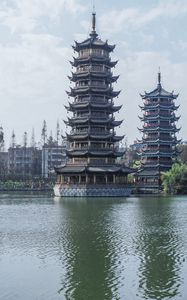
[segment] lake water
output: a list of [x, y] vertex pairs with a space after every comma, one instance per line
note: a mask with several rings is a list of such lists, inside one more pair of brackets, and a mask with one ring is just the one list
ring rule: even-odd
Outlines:
[[187, 299], [187, 238], [187, 197], [154, 197], [103, 199], [56, 199], [50, 196], [40, 195], [6, 194], [0, 194], [0, 299], [7, 300], [57, 300], [61, 299], [84, 300], [107, 300], [120, 299], [124, 300], [143, 299]]

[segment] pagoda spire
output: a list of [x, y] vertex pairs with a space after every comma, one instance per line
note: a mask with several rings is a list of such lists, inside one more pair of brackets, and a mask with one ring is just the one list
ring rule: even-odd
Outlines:
[[160, 91], [162, 87], [161, 86], [161, 73], [160, 68], [159, 66], [158, 79], [158, 88]]
[[93, 6], [92, 19], [92, 30], [90, 34], [90, 35], [92, 38], [96, 38], [98, 35], [96, 32], [96, 17], [95, 6]]

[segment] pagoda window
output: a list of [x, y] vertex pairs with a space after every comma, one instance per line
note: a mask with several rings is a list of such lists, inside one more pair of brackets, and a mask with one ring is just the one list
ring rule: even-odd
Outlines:
[[103, 72], [104, 70], [104, 65], [92, 65], [91, 68], [92, 72], [93, 71]]
[[95, 165], [105, 164], [105, 158], [90, 158], [90, 163], [97, 164]]
[[94, 56], [100, 56], [109, 57], [109, 54], [106, 50], [94, 48], [95, 49], [90, 49], [90, 53]]
[[101, 149], [105, 148], [105, 143], [91, 143], [91, 147], [94, 148], [98, 149], [96, 148]]
[[96, 111], [92, 112], [93, 117], [94, 116], [101, 117], [105, 117], [106, 116], [105, 112], [99, 112], [101, 111], [97, 112], [99, 111]]
[[84, 72], [89, 70], [90, 68], [90, 66], [88, 65], [81, 65], [77, 67], [77, 72]]
[[90, 54], [90, 49], [86, 48], [87, 49], [80, 50], [79, 53], [79, 57], [88, 57]]
[[89, 82], [89, 85], [92, 86], [100, 86], [104, 87], [105, 86], [105, 82], [103, 81], [97, 80], [93, 80]]
[[105, 130], [105, 128], [103, 127], [92, 127], [93, 131], [98, 132], [104, 132]]
[[87, 158], [74, 158], [74, 163], [87, 163]]
[[81, 96], [83, 97], [77, 97], [77, 102], [86, 102], [90, 100], [90, 97], [86, 96]]
[[90, 83], [89, 82], [88, 80], [83, 80], [85, 81], [80, 81], [76, 82], [76, 86], [86, 86]]
[[106, 103], [106, 99], [104, 97], [94, 96], [92, 99], [93, 102], [100, 103]]

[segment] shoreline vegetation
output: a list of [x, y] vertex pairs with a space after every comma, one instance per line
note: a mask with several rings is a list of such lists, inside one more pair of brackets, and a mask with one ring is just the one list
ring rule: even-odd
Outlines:
[[4, 181], [0, 181], [0, 192], [9, 191], [39, 191], [37, 192], [44, 191], [53, 191], [54, 183], [54, 181], [44, 180], [24, 180], [8, 180]]
[[[169, 171], [163, 174], [161, 179], [162, 183], [162, 190], [160, 195], [187, 195], [187, 163], [175, 163]], [[55, 178], [51, 178], [49, 179], [30, 179], [25, 180], [21, 179], [21, 180], [17, 179], [13, 180], [14, 179], [8, 179], [0, 180], [0, 192], [15, 192], [13, 191], [25, 192], [29, 191], [32, 192], [52, 192], [55, 184]], [[134, 191], [136, 188], [136, 184], [132, 184]], [[132, 182], [132, 177], [130, 181]], [[136, 193], [132, 193], [132, 195], [134, 194]]]

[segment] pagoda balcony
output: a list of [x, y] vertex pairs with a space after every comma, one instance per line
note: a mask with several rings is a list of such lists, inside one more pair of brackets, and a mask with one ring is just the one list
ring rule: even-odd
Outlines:
[[156, 105], [158, 104], [165, 105], [169, 105], [174, 104], [174, 103], [173, 99], [169, 100], [159, 100], [155, 101], [151, 100], [145, 100], [144, 103], [146, 105], [154, 105], [152, 104]]
[[82, 51], [84, 52], [79, 52], [79, 54], [78, 58], [81, 59], [98, 58], [109, 58], [109, 53], [105, 51], [101, 51], [103, 50], [97, 52], [91, 51], [95, 49], [88, 49], [91, 50], [87, 52], [85, 51], [86, 52]]
[[152, 103], [152, 104], [142, 106], [140, 105], [138, 106], [142, 109], [140, 110], [149, 111], [152, 109], [157, 109], [168, 110], [166, 111], [170, 110], [174, 111], [178, 109], [181, 106], [179, 105], [177, 106], [173, 104], [169, 105], [168, 106], [157, 103], [156, 105], [156, 103]]
[[92, 63], [97, 64], [104, 64], [108, 66], [110, 68], [115, 67], [118, 61], [112, 61], [111, 58], [107, 57], [91, 56], [87, 57], [80, 57], [82, 58], [78, 57], [78, 58], [73, 57], [74, 61], [72, 62], [70, 62], [73, 67], [78, 67], [84, 64], [88, 64]]
[[64, 123], [68, 126], [80, 126], [78, 125], [86, 126], [90, 126], [90, 124], [98, 126], [97, 125], [105, 126], [104, 125], [111, 129], [115, 127], [120, 126], [122, 124], [123, 120], [118, 121], [113, 118], [114, 117], [104, 118], [100, 118], [96, 117], [92, 118], [88, 117], [90, 118], [68, 118], [68, 121], [65, 121], [64, 119]]
[[144, 125], [142, 129], [139, 130], [144, 131], [158, 131], [156, 130], [164, 131], [168, 131], [166, 132], [171, 131], [176, 132], [179, 130], [175, 128], [177, 127], [170, 125], [171, 126], [166, 126], [157, 124], [153, 125], [154, 124], [147, 124], [149, 125]]
[[146, 149], [148, 150], [143, 150], [141, 154], [143, 158], [144, 154], [145, 156], [152, 155], [166, 156], [170, 155], [168, 156], [172, 156], [174, 153], [174, 152], [171, 148], [170, 150], [156, 149], [158, 150], [154, 149], [156, 150], [150, 149]]
[[165, 146], [147, 146], [147, 145], [143, 147], [142, 150], [143, 152], [148, 151], [167, 151], [167, 150], [171, 151], [170, 145], [169, 147]]
[[101, 65], [103, 66], [95, 66], [89, 67], [91, 66], [83, 67], [78, 67], [75, 73], [73, 74], [76, 75], [82, 75], [91, 73], [95, 73], [103, 76], [108, 76], [112, 77], [113, 74], [110, 69], [106, 69], [105, 65]]
[[149, 113], [151, 114], [146, 114], [142, 117], [139, 118], [143, 121], [160, 120], [158, 119], [163, 120], [170, 121], [174, 122], [179, 120], [178, 119], [181, 117], [176, 117], [175, 114], [171, 114], [157, 113]]
[[70, 118], [69, 117], [69, 122], [71, 123], [78, 122], [76, 123], [81, 122], [86, 122], [91, 121], [96, 122], [100, 123], [99, 122], [103, 123], [102, 122], [106, 123], [114, 121], [114, 117], [109, 117], [106, 115], [100, 116], [93, 114], [87, 114], [84, 116], [77, 116]]
[[146, 117], [151, 116], [164, 116], [173, 117], [176, 115], [173, 113], [166, 112], [162, 112], [159, 110], [155, 111], [152, 111], [154, 112], [150, 111], [149, 111], [144, 114], [144, 118], [146, 115]]
[[154, 144], [169, 144], [171, 145], [176, 144], [178, 143], [177, 139], [167, 139], [153, 138], [155, 139], [151, 138], [143, 138], [143, 143]]
[[84, 104], [86, 103], [101, 104], [105, 104], [109, 103], [112, 104], [114, 103], [112, 99], [110, 99], [102, 97], [98, 98], [100, 97], [95, 97], [94, 99], [94, 96], [90, 96], [86, 97], [80, 98], [74, 100], [72, 103], [72, 105], [78, 105], [82, 103]]
[[106, 89], [112, 86], [109, 85], [111, 84], [107, 84], [100, 82], [102, 83], [95, 83], [91, 82], [87, 84], [82, 84], [78, 83], [75, 87], [75, 89], [82, 89], [86, 88], [84, 89], [93, 88]]
[[102, 130], [104, 131], [99, 130], [86, 128], [86, 129], [79, 131], [81, 130], [76, 130], [76, 129], [71, 131], [70, 134], [82, 135], [83, 134], [90, 134], [103, 135], [114, 134], [115, 136], [115, 133], [113, 133], [113, 130]]
[[87, 117], [95, 118], [93, 117], [100, 118], [107, 118], [108, 116], [109, 115], [101, 112], [100, 114], [94, 113], [92, 112], [91, 114], [88, 110], [87, 112], [82, 112], [82, 114], [80, 114], [80, 112], [76, 114], [75, 115], [73, 118], [82, 118], [86, 117], [89, 118]]
[[165, 159], [163, 160], [162, 158], [162, 160], [158, 158], [156, 160], [155, 158], [153, 159], [147, 158], [145, 159], [146, 158], [142, 159], [141, 163], [142, 161], [142, 164], [146, 165], [145, 164], [148, 166], [153, 165], [159, 165], [159, 163], [168, 165], [171, 164], [172, 160], [170, 159]]

